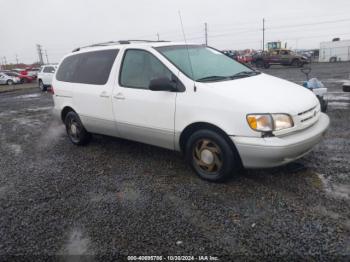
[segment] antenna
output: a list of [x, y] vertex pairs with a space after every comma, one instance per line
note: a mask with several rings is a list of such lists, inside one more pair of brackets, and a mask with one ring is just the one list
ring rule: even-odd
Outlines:
[[[188, 58], [191, 71], [192, 76], [192, 80], [194, 77], [194, 76], [192, 64], [190, 56], [188, 47], [186, 38], [184, 29], [182, 20], [181, 13], [182, 12], [178, 11], [180, 21], [183, 35], [186, 47], [187, 53]], [[195, 81], [193, 80], [194, 84], [194, 92], [196, 92], [197, 87], [196, 89]]]

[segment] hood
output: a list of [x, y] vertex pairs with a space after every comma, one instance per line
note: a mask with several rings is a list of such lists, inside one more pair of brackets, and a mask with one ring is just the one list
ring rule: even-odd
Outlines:
[[229, 81], [225, 81], [205, 83], [197, 83], [198, 89], [199, 90], [203, 88], [214, 97], [220, 97], [232, 101], [232, 104], [242, 106], [242, 108], [247, 109], [247, 113], [287, 113], [293, 115], [295, 115], [311, 108], [318, 104], [318, 101], [316, 97], [311, 91], [304, 87], [282, 79], [261, 73], [261, 74], [254, 76]]

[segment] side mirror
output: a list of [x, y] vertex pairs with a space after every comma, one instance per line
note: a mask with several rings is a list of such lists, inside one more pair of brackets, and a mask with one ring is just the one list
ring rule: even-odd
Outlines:
[[159, 78], [153, 79], [150, 81], [149, 88], [150, 90], [155, 91], [169, 91], [174, 92], [172, 91], [177, 91], [176, 84], [176, 83], [168, 78], [164, 77]]

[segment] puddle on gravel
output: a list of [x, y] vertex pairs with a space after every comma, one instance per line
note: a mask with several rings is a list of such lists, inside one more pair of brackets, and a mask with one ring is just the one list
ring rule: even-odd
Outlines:
[[350, 199], [350, 185], [336, 183], [330, 182], [332, 181], [323, 174], [320, 174], [316, 173], [316, 174], [320, 180], [326, 193], [331, 196], [337, 198]]
[[[350, 199], [350, 185], [348, 184], [342, 184], [333, 182], [330, 178], [328, 178], [323, 174], [318, 173], [310, 171], [307, 171], [302, 174], [304, 177], [308, 177], [308, 180], [312, 186], [320, 190], [321, 190], [325, 191], [327, 195], [334, 198], [343, 199]], [[336, 177], [342, 178], [342, 175]]]
[[21, 95], [13, 97], [13, 99], [22, 99], [33, 98], [37, 98], [41, 96], [41, 94], [39, 93], [35, 94], [31, 94]]
[[23, 151], [21, 145], [16, 144], [12, 143], [8, 143], [6, 140], [5, 134], [0, 136], [1, 146], [2, 146], [12, 153], [16, 156], [19, 156]]
[[115, 194], [117, 193], [109, 192], [104, 194], [98, 193], [90, 193], [89, 195], [90, 197], [90, 201], [94, 203], [104, 202], [105, 203], [112, 203], [116, 201], [117, 199], [117, 195]]
[[329, 217], [333, 219], [338, 220], [341, 216], [340, 214], [327, 209], [325, 207], [321, 206], [318, 206], [314, 208], [315, 211], [324, 216]]
[[34, 119], [27, 117], [23, 117], [21, 118], [17, 118], [13, 119], [14, 121], [20, 125], [25, 125], [31, 127], [35, 127], [42, 124], [42, 122], [36, 119]]
[[333, 109], [346, 109], [350, 107], [350, 103], [343, 102], [339, 102], [329, 101], [328, 104], [328, 106], [332, 108]]
[[92, 251], [90, 248], [90, 239], [86, 236], [83, 233], [81, 229], [75, 228], [69, 234], [69, 238], [66, 244], [65, 244], [61, 253], [61, 255], [69, 255], [67, 256], [76, 255], [92, 255]]
[[119, 201], [123, 202], [127, 201], [128, 202], [135, 202], [139, 200], [140, 198], [140, 191], [133, 187], [128, 185], [129, 186], [123, 187], [125, 188], [121, 191], [117, 193], [117, 197]]
[[49, 107], [42, 107], [30, 108], [26, 109], [26, 111], [33, 112], [44, 111], [51, 110], [54, 108], [51, 106]]
[[337, 101], [350, 102], [350, 95], [345, 94], [333, 93], [328, 93], [327, 96], [328, 100], [331, 101]]
[[20, 145], [14, 144], [9, 144], [8, 146], [13, 153], [17, 156], [21, 154], [23, 151], [22, 152], [22, 147]]
[[5, 197], [5, 196], [8, 191], [8, 186], [1, 186], [0, 189], [0, 199]]

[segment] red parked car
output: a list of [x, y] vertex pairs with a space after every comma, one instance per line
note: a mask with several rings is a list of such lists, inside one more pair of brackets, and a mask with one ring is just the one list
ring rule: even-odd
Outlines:
[[6, 74], [10, 76], [19, 77], [21, 81], [21, 83], [28, 83], [32, 82], [35, 78], [26, 74], [26, 75], [15, 72], [9, 71], [7, 71]]

